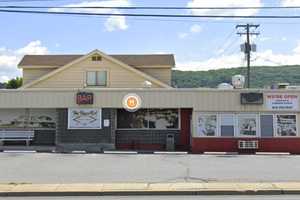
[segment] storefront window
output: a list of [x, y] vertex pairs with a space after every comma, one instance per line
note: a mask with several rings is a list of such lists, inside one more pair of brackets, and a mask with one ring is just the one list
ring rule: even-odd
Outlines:
[[207, 136], [216, 136], [217, 134], [217, 115], [215, 114], [199, 114], [197, 120], [197, 135], [198, 137]]
[[118, 109], [117, 114], [117, 128], [120, 129], [178, 129], [179, 127], [179, 114], [178, 109], [141, 109], [135, 112], [129, 112], [123, 109]]
[[280, 115], [276, 115], [276, 125], [277, 135], [280, 136], [296, 136], [297, 134], [297, 130], [296, 115], [288, 115], [278, 114]]
[[15, 129], [23, 128], [38, 129], [55, 129], [56, 125], [56, 110], [54, 109], [2, 109], [0, 113], [0, 128]]
[[235, 115], [233, 114], [221, 114], [220, 117], [220, 128], [221, 136], [228, 137], [233, 137], [234, 135], [235, 119]]
[[242, 136], [257, 136], [257, 116], [254, 114], [242, 114], [238, 116], [238, 125], [239, 135]]
[[149, 128], [160, 129], [177, 129], [178, 127], [178, 110], [176, 109], [155, 109], [153, 110], [149, 110], [149, 114], [148, 118], [149, 124]]
[[273, 137], [274, 135], [274, 130], [273, 115], [271, 114], [263, 114], [261, 115], [260, 116], [260, 133], [261, 137]]

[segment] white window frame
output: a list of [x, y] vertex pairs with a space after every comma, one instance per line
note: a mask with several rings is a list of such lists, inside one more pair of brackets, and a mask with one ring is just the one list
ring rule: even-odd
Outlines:
[[[86, 86], [91, 88], [94, 87], [102, 87], [104, 88], [109, 86], [109, 71], [105, 69], [101, 70], [97, 69], [93, 70], [95, 69], [88, 69], [90, 70], [86, 70], [85, 73], [85, 84]], [[100, 72], [106, 72], [106, 85], [97, 85], [97, 73]], [[87, 83], [88, 77], [87, 79], [88, 75], [88, 72], [92, 72], [96, 73], [96, 84], [94, 85], [90, 85]]]
[[[220, 135], [219, 126], [220, 128], [219, 123], [219, 117], [218, 115], [220, 114], [216, 113], [212, 112], [213, 113], [205, 112], [194, 112], [196, 113], [195, 126], [195, 135], [192, 137], [197, 138], [214, 138], [221, 137]], [[200, 115], [203, 116], [207, 116], [216, 115], [216, 134], [213, 136], [202, 135], [198, 135], [198, 119]]]
[[[219, 113], [218, 116], [218, 132], [220, 137], [223, 138], [235, 138], [237, 133], [237, 128], [236, 124], [237, 118], [237, 114], [235, 113]], [[222, 119], [222, 115], [232, 115], [233, 117], [233, 124], [234, 132], [233, 136], [222, 136], [221, 131], [222, 120], [220, 119]]]
[[[298, 135], [299, 130], [298, 121], [298, 117], [297, 113], [277, 113], [273, 115], [273, 119], [274, 131], [274, 137], [279, 138], [294, 138], [299, 137], [299, 133]], [[284, 136], [278, 135], [277, 130], [277, 116], [279, 115], [295, 115], [296, 117], [296, 136]]]
[[[259, 113], [239, 113], [237, 114], [236, 115], [236, 126], [237, 130], [236, 137], [245, 138], [259, 138], [261, 137], [260, 132], [260, 124], [259, 115], [260, 117]], [[240, 130], [239, 123], [240, 116], [245, 116], [249, 115], [247, 116], [251, 115], [255, 115], [256, 123], [256, 135], [250, 136], [252, 135], [244, 135], [240, 134]]]

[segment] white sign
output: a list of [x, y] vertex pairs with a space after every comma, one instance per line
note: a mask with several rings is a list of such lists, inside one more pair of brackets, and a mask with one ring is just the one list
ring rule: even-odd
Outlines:
[[68, 111], [68, 129], [101, 129], [101, 109], [93, 109], [69, 108]]
[[127, 110], [127, 111], [134, 112], [140, 108], [142, 104], [141, 98], [136, 94], [133, 93], [125, 95], [122, 102], [123, 106], [123, 108]]
[[298, 110], [298, 104], [299, 100], [298, 95], [292, 94], [282, 94], [278, 93], [280, 94], [266, 94], [266, 106], [268, 110]]
[[110, 120], [108, 119], [104, 119], [103, 122], [103, 126], [105, 127], [109, 127], [110, 125]]

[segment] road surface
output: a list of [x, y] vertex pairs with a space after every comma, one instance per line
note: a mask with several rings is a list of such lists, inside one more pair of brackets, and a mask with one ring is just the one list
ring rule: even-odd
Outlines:
[[300, 181], [300, 156], [278, 155], [270, 155], [266, 156], [258, 155], [164, 155], [142, 154], [135, 155], [103, 154], [59, 154], [37, 153], [0, 153], [0, 183], [11, 183], [15, 182], [34, 183], [85, 183], [108, 182], [186, 182], [233, 181], [245, 182], [264, 181], [270, 182], [277, 181]]
[[22, 197], [18, 197], [0, 198], [0, 200], [299, 200], [300, 196], [292, 195], [286, 195], [282, 196], [118, 196], [112, 197], [114, 196], [96, 197], [28, 197], [26, 198]]

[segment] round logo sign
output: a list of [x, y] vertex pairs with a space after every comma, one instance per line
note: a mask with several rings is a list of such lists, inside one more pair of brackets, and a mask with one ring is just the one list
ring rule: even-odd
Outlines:
[[125, 96], [124, 96], [123, 100], [122, 104], [123, 102], [123, 108], [127, 110], [128, 111], [133, 112], [137, 110], [141, 107], [141, 99], [137, 94], [131, 93], [133, 94], [128, 94]]

